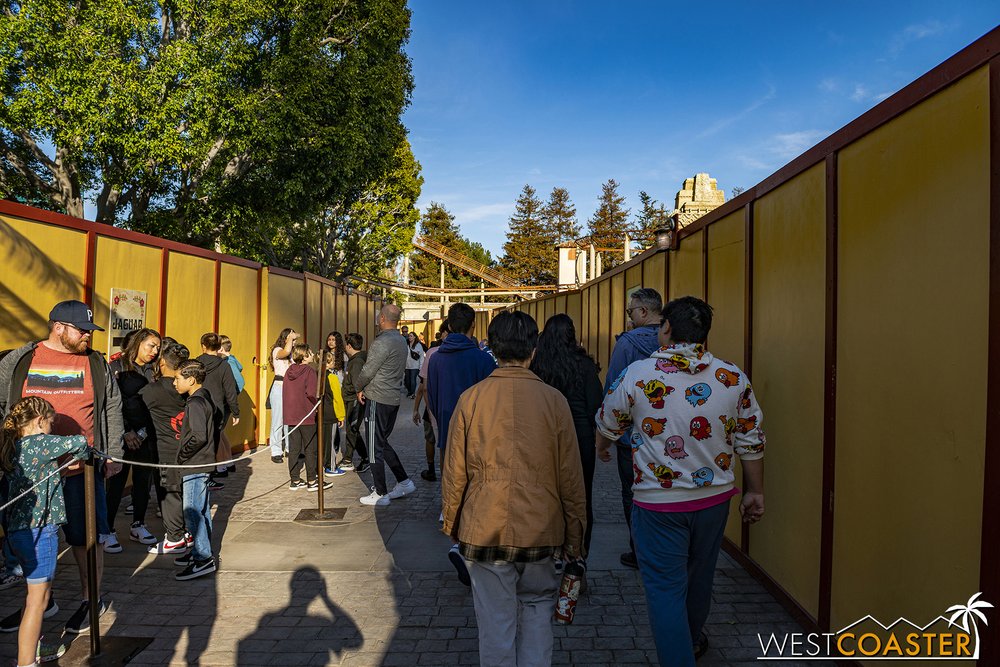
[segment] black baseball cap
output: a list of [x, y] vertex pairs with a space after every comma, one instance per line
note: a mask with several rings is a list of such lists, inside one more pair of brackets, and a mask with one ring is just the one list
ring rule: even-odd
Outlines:
[[93, 323], [93, 312], [85, 303], [75, 300], [69, 300], [58, 303], [54, 306], [49, 315], [49, 320], [53, 322], [59, 322], [69, 324], [83, 331], [106, 331]]

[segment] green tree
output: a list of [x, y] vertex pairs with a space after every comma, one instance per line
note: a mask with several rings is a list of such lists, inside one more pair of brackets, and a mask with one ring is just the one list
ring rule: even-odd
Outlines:
[[627, 229], [627, 223], [630, 212], [625, 206], [625, 198], [617, 192], [618, 184], [614, 179], [609, 179], [603, 186], [598, 208], [588, 222], [589, 233], [595, 245], [599, 248], [610, 249], [602, 252], [602, 267], [606, 270], [622, 263], [624, 255], [624, 233]]
[[49, 208], [82, 217], [85, 199], [94, 201], [97, 220], [198, 244], [241, 248], [249, 256], [259, 256], [265, 249], [245, 248], [249, 229], [269, 238], [342, 202], [352, 201], [386, 171], [405, 132], [398, 121], [413, 88], [409, 61], [402, 48], [409, 35], [409, 12], [402, 0], [241, 0], [102, 2], [84, 3], [61, 0], [2, 0], [4, 13], [0, 26], [0, 61], [4, 99], [0, 109], [0, 196], [41, 200]]
[[570, 199], [568, 191], [564, 188], [555, 187], [550, 194], [548, 201], [545, 206], [543, 213], [549, 233], [557, 244], [573, 241], [579, 238], [581, 234], [581, 228], [577, 221], [575, 206]]
[[503, 270], [524, 285], [543, 285], [554, 284], [556, 277], [554, 271], [557, 259], [556, 242], [551, 229], [547, 222], [543, 205], [536, 192], [530, 185], [525, 185], [517, 200], [514, 214], [510, 216], [506, 242], [503, 247], [504, 255], [500, 263]]
[[653, 198], [646, 191], [639, 191], [640, 208], [631, 231], [633, 240], [637, 241], [647, 248], [655, 243], [655, 231], [660, 228], [665, 228], [669, 221], [669, 215], [664, 205]]
[[382, 280], [400, 258], [412, 248], [412, 240], [420, 214], [416, 206], [423, 182], [420, 172], [420, 165], [414, 158], [408, 141], [404, 140], [397, 149], [390, 170], [368, 186], [361, 195], [351, 203], [341, 200], [309, 220], [289, 225], [274, 236], [260, 235], [251, 244], [263, 246], [266, 263], [308, 271], [330, 278], [353, 276]]
[[[489, 252], [480, 244], [463, 237], [453, 215], [441, 204], [432, 202], [420, 221], [420, 234], [425, 237], [471, 258], [484, 265], [493, 266], [494, 262]], [[411, 255], [410, 270], [410, 280], [412, 284], [417, 285], [436, 287], [440, 286], [440, 264], [438, 258], [423, 252], [416, 252]], [[445, 288], [474, 289], [480, 287], [480, 279], [446, 262], [445, 267]]]

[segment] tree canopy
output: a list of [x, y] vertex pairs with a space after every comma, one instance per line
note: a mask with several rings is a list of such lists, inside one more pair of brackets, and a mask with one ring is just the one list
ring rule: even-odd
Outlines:
[[[360, 206], [352, 215], [362, 220], [381, 179], [400, 166], [399, 151], [406, 135], [399, 118], [413, 91], [410, 63], [402, 48], [409, 35], [409, 13], [404, 0], [150, 0], [84, 3], [61, 0], [1, 0], [5, 17], [0, 23], [0, 70], [3, 76], [3, 104], [0, 108], [0, 195], [82, 217], [85, 199], [94, 202], [97, 220], [200, 245], [238, 248], [244, 255], [264, 259], [289, 228]], [[260, 246], [248, 247], [247, 236], [260, 239]]]
[[588, 230], [597, 248], [615, 249], [602, 253], [602, 263], [605, 270], [622, 263], [624, 256], [624, 234], [627, 229], [627, 223], [630, 210], [625, 207], [625, 198], [618, 193], [618, 183], [613, 179], [609, 179], [602, 187], [602, 194], [599, 200], [598, 208], [588, 222]]
[[522, 284], [529, 285], [545, 285], [554, 284], [556, 280], [557, 256], [555, 237], [546, 217], [544, 208], [534, 189], [529, 185], [525, 185], [517, 200], [514, 214], [510, 216], [506, 242], [503, 247], [504, 255], [500, 263], [505, 272]]
[[639, 191], [639, 198], [641, 207], [636, 217], [635, 223], [632, 229], [633, 239], [639, 241], [645, 248], [655, 244], [655, 231], [660, 228], [667, 228], [669, 220], [669, 215], [664, 204], [660, 203], [645, 191]]

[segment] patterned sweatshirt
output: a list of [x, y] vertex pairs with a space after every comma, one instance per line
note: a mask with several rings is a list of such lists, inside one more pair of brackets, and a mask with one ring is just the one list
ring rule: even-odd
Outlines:
[[[726, 499], [736, 493], [732, 459], [734, 454], [747, 461], [762, 458], [765, 445], [761, 411], [745, 374], [735, 365], [716, 358], [701, 345], [676, 344], [658, 350], [649, 358], [632, 363], [610, 385], [597, 417], [597, 428], [607, 439], [617, 439], [635, 425], [631, 437], [634, 479], [633, 484], [634, 501], [641, 506], [666, 511], [685, 511], [713, 505], [707, 500], [724, 494]], [[679, 506], [663, 507], [673, 503], [683, 503]]]
[[[86, 438], [82, 436], [61, 436], [45, 434], [35, 434], [20, 438], [15, 445], [16, 457], [13, 471], [7, 474], [9, 481], [9, 497], [13, 498], [25, 491], [58, 468], [57, 459], [64, 455], [71, 455], [77, 460], [85, 460], [90, 454]], [[54, 475], [39, 485], [34, 493], [29, 493], [7, 509], [7, 531], [11, 532], [50, 525], [61, 525], [67, 522], [62, 486], [62, 477]]]

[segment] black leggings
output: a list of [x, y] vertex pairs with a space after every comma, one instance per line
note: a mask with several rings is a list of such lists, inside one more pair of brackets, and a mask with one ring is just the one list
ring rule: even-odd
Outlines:
[[332, 469], [335, 463], [335, 453], [340, 447], [340, 432], [336, 422], [323, 422], [323, 429], [324, 446], [323, 453], [323, 463], [324, 467]]
[[135, 466], [125, 463], [122, 467], [121, 471], [107, 480], [107, 493], [106, 498], [108, 523], [113, 531], [114, 523], [123, 495], [124, 489], [128, 480], [130, 469], [132, 473], [132, 495], [133, 513], [132, 522], [144, 523], [145, 516], [148, 508], [150, 497], [150, 485], [152, 474], [155, 469], [144, 466]]

